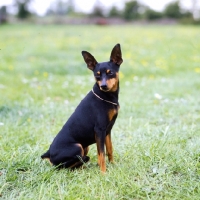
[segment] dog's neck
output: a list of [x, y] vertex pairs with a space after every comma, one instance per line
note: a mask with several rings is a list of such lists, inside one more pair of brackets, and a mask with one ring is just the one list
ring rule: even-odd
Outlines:
[[118, 87], [116, 91], [114, 92], [105, 92], [101, 90], [100, 89], [97, 83], [95, 83], [94, 87], [93, 85], [93, 90], [95, 94], [99, 96], [101, 98], [105, 100], [110, 101], [114, 103], [118, 104], [119, 87], [119, 81], [118, 83]]

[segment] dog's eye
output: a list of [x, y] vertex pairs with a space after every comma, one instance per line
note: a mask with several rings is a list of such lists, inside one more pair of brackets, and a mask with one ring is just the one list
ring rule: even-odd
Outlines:
[[107, 75], [108, 74], [109, 75], [113, 75], [113, 72], [112, 71], [108, 71]]
[[96, 74], [95, 76], [98, 81], [101, 77], [100, 74]]

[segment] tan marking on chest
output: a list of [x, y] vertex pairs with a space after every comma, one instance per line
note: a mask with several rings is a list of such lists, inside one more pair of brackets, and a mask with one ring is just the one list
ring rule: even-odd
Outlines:
[[110, 122], [117, 113], [117, 110], [115, 109], [110, 109], [108, 113], [108, 116]]

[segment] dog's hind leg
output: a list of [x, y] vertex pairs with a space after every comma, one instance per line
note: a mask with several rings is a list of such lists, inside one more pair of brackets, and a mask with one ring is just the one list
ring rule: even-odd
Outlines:
[[91, 159], [87, 156], [79, 157], [78, 155], [77, 157], [70, 160], [64, 163], [63, 162], [63, 167], [65, 168], [69, 168], [73, 170], [80, 167], [85, 163], [86, 163]]
[[54, 155], [51, 155], [51, 158], [50, 158], [53, 163], [53, 164], [58, 166], [58, 168], [68, 168], [73, 169], [77, 168], [81, 166], [85, 163], [89, 161], [90, 158], [89, 157], [85, 155], [85, 151], [82, 146], [81, 144], [77, 143], [73, 144], [71, 144], [67, 145], [67, 148], [63, 150], [58, 152], [54, 152]]

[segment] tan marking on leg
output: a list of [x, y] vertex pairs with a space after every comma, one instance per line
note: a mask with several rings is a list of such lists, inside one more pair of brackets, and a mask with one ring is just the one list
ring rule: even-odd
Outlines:
[[105, 173], [106, 171], [106, 165], [105, 156], [104, 152], [101, 152], [100, 147], [100, 142], [96, 137], [96, 135], [95, 135], [97, 147], [97, 152], [98, 164], [102, 173]]
[[89, 150], [89, 146], [87, 147], [85, 147], [84, 150], [84, 156], [86, 156], [87, 155]]
[[99, 161], [100, 165], [99, 163], [100, 167], [101, 172], [105, 173], [106, 171], [106, 166], [105, 157], [104, 153], [100, 153], [99, 157]]
[[81, 156], [83, 156], [84, 155], [84, 151], [82, 145], [79, 143], [77, 143], [75, 144], [81, 148]]
[[108, 134], [105, 139], [106, 151], [108, 158], [109, 162], [113, 162], [111, 163], [115, 162], [113, 160], [113, 151], [111, 138], [111, 134]]
[[99, 145], [96, 137], [96, 133], [95, 136], [95, 137], [97, 148], [97, 162], [100, 167], [100, 156], [99, 158], [100, 152]]

